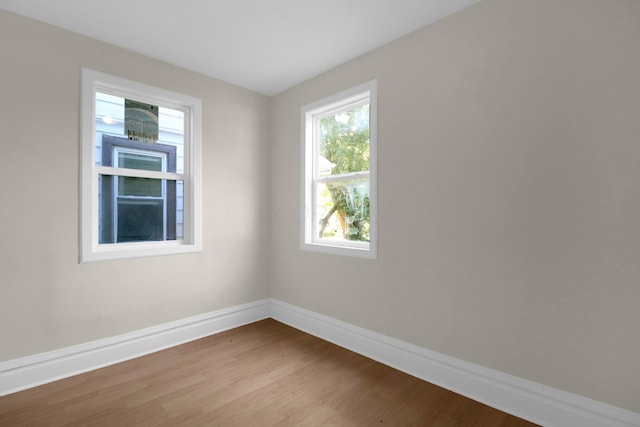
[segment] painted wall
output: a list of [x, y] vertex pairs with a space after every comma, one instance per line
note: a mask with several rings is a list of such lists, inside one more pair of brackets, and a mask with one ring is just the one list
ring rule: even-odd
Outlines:
[[[484, 366], [634, 411], [640, 412], [640, 112], [640, 2], [633, 0], [487, 0], [271, 98], [271, 295], [277, 299]], [[300, 106], [377, 77], [379, 85], [379, 256], [375, 262], [300, 251]]]
[[[268, 223], [264, 214], [267, 204], [267, 97], [16, 15], [0, 11], [0, 143], [2, 150], [0, 161], [0, 322], [0, 361], [6, 360], [111, 336], [214, 310], [265, 298], [268, 291], [264, 253], [267, 247]], [[200, 98], [203, 103], [203, 252], [195, 254], [78, 264], [79, 118], [81, 66]]]

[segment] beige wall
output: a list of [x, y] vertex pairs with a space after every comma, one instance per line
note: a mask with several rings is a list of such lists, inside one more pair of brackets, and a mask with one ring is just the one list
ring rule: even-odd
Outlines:
[[[456, 357], [631, 410], [640, 412], [640, 110], [640, 2], [633, 0], [487, 0], [270, 99], [272, 181], [271, 295], [275, 298]], [[300, 106], [374, 78], [379, 81], [379, 258], [371, 261], [303, 252], [299, 250], [300, 164]]]
[[[267, 98], [249, 91], [0, 10], [0, 178], [0, 322], [0, 361], [81, 343], [267, 297], [265, 253], [268, 234], [268, 223], [264, 214], [267, 204]], [[203, 252], [195, 254], [78, 264], [78, 182], [80, 79], [81, 66], [198, 97], [203, 101]]]

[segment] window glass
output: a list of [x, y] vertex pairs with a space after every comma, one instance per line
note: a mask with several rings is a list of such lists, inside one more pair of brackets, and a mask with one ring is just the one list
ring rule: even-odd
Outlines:
[[369, 103], [359, 106], [341, 111], [319, 120], [320, 130], [319, 140], [320, 156], [329, 161], [319, 170], [321, 175], [329, 169], [332, 176], [351, 172], [368, 171], [370, 159], [369, 118]]
[[316, 197], [316, 209], [318, 217], [318, 236], [320, 240], [329, 239], [335, 241], [347, 240], [352, 241], [369, 242], [371, 229], [370, 222], [370, 187], [368, 177], [354, 180], [343, 180], [335, 182], [317, 184]]
[[315, 222], [318, 226], [317, 235], [319, 239], [345, 240], [366, 242], [370, 241], [370, 190], [369, 181], [370, 155], [369, 120], [369, 103], [342, 110], [319, 120], [319, 133], [318, 140], [319, 150], [317, 176], [326, 178], [317, 184], [315, 193], [317, 218]]
[[[96, 150], [95, 155], [96, 165], [102, 165], [102, 135], [110, 135], [128, 138], [125, 128], [125, 98], [104, 93], [96, 92], [95, 99], [95, 108]], [[176, 173], [184, 173], [184, 126], [185, 119], [184, 112], [174, 109], [158, 106], [158, 136], [157, 143], [176, 147]]]
[[127, 177], [118, 177], [118, 187], [117, 192], [118, 196], [148, 197], [163, 198], [163, 187], [164, 181], [162, 180], [145, 178]]

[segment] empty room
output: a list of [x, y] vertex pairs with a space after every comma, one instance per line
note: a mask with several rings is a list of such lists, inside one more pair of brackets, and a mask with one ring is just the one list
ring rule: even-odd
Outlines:
[[0, 0], [0, 177], [0, 426], [134, 425], [307, 426], [640, 426], [640, 0], [236, 0], [151, 1]]

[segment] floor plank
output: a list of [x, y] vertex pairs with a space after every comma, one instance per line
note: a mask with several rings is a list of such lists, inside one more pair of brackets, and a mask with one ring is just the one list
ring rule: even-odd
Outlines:
[[0, 398], [0, 426], [263, 426], [458, 426], [525, 427], [533, 424], [418, 379], [273, 320], [267, 319], [166, 350]]

